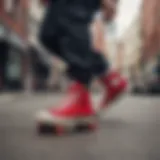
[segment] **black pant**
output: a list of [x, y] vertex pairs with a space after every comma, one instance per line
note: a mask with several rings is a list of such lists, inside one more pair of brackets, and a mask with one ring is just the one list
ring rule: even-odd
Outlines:
[[104, 57], [100, 54], [94, 52], [91, 47], [91, 39], [88, 22], [65, 19], [61, 17], [56, 18], [55, 15], [53, 16], [52, 10], [49, 9], [44, 19], [44, 21], [41, 28], [40, 36], [39, 38], [41, 43], [51, 52], [59, 57], [63, 60], [67, 62], [68, 66], [69, 66], [68, 73], [70, 77], [71, 78], [85, 84], [89, 84], [92, 79], [93, 76], [99, 75], [105, 72], [108, 65], [106, 62]]

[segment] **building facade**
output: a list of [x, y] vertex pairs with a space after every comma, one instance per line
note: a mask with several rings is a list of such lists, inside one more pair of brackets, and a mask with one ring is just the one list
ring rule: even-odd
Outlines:
[[141, 31], [141, 18], [139, 14], [136, 18], [124, 33], [122, 37], [119, 42], [119, 51], [120, 57], [121, 63], [120, 61], [121, 66], [122, 67], [120, 67], [122, 71], [127, 77], [132, 79], [133, 75], [135, 75], [139, 68], [139, 62], [141, 55], [142, 44]]
[[143, 4], [141, 9], [142, 11], [142, 25], [141, 32], [143, 44], [142, 45], [143, 54], [142, 58], [144, 59], [142, 63], [143, 67], [143, 72], [148, 78], [146, 79], [149, 79], [153, 73], [153, 68], [155, 67], [157, 60], [158, 54], [160, 54], [160, 1], [158, 0], [143, 0]]
[[153, 58], [156, 53], [157, 53], [160, 48], [160, 28], [160, 15], [159, 17], [160, 9], [160, 1], [158, 0], [143, 0], [142, 11], [142, 29], [143, 45], [144, 55], [146, 55], [150, 57], [151, 58]]

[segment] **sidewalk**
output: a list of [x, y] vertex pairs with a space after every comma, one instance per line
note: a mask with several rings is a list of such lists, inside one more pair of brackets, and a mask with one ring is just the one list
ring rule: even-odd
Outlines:
[[22, 92], [3, 92], [5, 93], [0, 93], [0, 105], [7, 103], [12, 101], [24, 93]]
[[[50, 95], [42, 94], [37, 95], [33, 95], [28, 98], [22, 99], [20, 95], [20, 102], [16, 99], [8, 105], [0, 105], [0, 128], [1, 132], [0, 159], [14, 160], [44, 160], [46, 156], [48, 160], [55, 159], [66, 160], [70, 160], [74, 159], [78, 160], [103, 159], [109, 159], [114, 160], [118, 159], [129, 160], [133, 159], [136, 160], [144, 160], [148, 159], [148, 155], [152, 155], [154, 157], [159, 157], [159, 140], [158, 142], [160, 129], [158, 128], [160, 115], [160, 111], [159, 109], [160, 99], [152, 97], [133, 97], [129, 95], [124, 98], [112, 108], [109, 109], [104, 112], [97, 129], [96, 132], [83, 134], [77, 134], [76, 136], [68, 135], [63, 137], [45, 136], [38, 136], [36, 131], [35, 114], [42, 109], [54, 106], [63, 95], [61, 94]], [[94, 96], [95, 104], [101, 95], [98, 94]], [[24, 155], [30, 155], [26, 158], [24, 159]], [[58, 147], [62, 147], [60, 151]], [[6, 97], [7, 95], [2, 96]], [[43, 156], [41, 156], [43, 152]], [[156, 158], [149, 158], [154, 159]]]

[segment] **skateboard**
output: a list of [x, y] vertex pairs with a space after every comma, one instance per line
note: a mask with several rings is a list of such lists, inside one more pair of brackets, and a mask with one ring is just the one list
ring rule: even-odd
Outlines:
[[58, 136], [62, 136], [66, 134], [74, 133], [85, 132], [90, 132], [96, 130], [97, 126], [97, 120], [96, 115], [91, 117], [87, 117], [82, 119], [83, 118], [79, 118], [73, 119], [75, 118], [66, 121], [64, 118], [64, 120], [56, 119], [52, 118], [54, 117], [50, 117], [46, 114], [50, 114], [45, 111], [40, 111], [36, 116], [36, 123], [37, 127], [36, 127], [38, 134], [42, 135], [51, 134]]

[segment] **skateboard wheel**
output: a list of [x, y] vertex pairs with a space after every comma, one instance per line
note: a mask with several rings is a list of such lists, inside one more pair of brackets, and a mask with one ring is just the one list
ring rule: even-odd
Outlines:
[[43, 131], [43, 125], [40, 123], [37, 124], [37, 129], [38, 133], [42, 133]]
[[65, 131], [64, 127], [60, 126], [56, 126], [55, 129], [55, 131], [58, 136], [62, 136], [63, 135]]
[[96, 129], [96, 124], [80, 124], [82, 125], [78, 125], [76, 128], [76, 131], [79, 132], [88, 131], [86, 132], [91, 131], [92, 131]]
[[48, 134], [52, 132], [53, 132], [54, 128], [54, 127], [50, 125], [44, 124], [39, 123], [37, 126], [38, 133], [41, 134]]
[[97, 125], [95, 124], [89, 124], [88, 126], [89, 130], [94, 131], [97, 127]]

